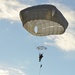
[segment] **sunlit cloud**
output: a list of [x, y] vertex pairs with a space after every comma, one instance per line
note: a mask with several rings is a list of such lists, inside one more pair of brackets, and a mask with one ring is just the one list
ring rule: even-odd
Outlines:
[[21, 10], [29, 6], [30, 5], [27, 5], [23, 4], [16, 0], [0, 0], [0, 19], [5, 19], [17, 21], [19, 20], [19, 14], [20, 10]]
[[24, 72], [18, 69], [13, 68], [9, 68], [9, 74], [12, 75], [10, 74], [17, 75], [26, 75]]
[[11, 68], [3, 68], [1, 69], [0, 70], [0, 75], [26, 75], [24, 72], [19, 69]]
[[9, 71], [7, 70], [0, 69], [0, 75], [9, 75]]
[[[52, 43], [48, 42], [44, 42], [45, 45], [50, 46], [54, 46], [60, 48], [60, 50], [67, 51], [75, 51], [75, 40], [74, 42], [75, 38], [75, 35], [73, 35], [69, 33], [65, 33], [65, 34], [57, 36], [56, 35], [54, 39], [50, 39], [53, 40], [53, 43], [51, 42]], [[50, 40], [48, 37], [51, 37], [49, 36], [48, 35], [47, 39]], [[52, 36], [51, 38], [53, 38]]]
[[63, 1], [61, 0], [48, 0], [50, 3], [59, 2]]

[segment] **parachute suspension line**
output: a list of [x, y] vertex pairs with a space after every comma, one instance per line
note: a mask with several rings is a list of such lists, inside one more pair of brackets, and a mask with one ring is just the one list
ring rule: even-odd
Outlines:
[[42, 63], [40, 61], [39, 71], [39, 75], [41, 75]]
[[39, 75], [41, 75], [41, 68], [39, 68]]

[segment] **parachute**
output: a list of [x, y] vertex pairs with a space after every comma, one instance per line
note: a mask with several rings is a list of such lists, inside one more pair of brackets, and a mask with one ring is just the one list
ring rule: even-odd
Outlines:
[[43, 4], [45, 5], [38, 5], [30, 7], [27, 8], [20, 11], [20, 17], [23, 24], [23, 27], [30, 33], [37, 36], [43, 36], [52, 35], [63, 34], [68, 26], [68, 22], [67, 21], [60, 11], [53, 5], [49, 5]]

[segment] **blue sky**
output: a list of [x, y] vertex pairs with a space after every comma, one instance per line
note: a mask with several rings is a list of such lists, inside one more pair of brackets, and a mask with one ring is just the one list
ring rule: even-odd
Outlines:
[[[48, 48], [47, 49], [44, 54], [44, 58], [42, 60], [43, 67], [41, 69], [41, 73], [40, 75], [75, 75], [75, 40], [75, 20], [75, 0], [0, 0], [0, 75], [39, 75], [39, 68], [40, 63], [38, 61], [38, 55], [39, 53], [36, 47], [40, 45], [43, 45]], [[69, 23], [69, 25], [65, 33], [61, 35], [53, 36], [52, 35], [44, 37], [40, 37], [34, 36], [29, 33], [24, 29], [20, 20], [19, 15], [20, 10], [21, 10], [28, 7], [35, 5], [39, 5], [40, 4], [52, 4], [56, 6], [62, 13], [65, 17]]]

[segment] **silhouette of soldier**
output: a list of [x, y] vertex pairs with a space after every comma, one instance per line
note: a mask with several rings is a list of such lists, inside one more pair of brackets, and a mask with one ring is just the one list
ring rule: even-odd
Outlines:
[[41, 62], [42, 57], [43, 59], [43, 54], [39, 54], [39, 62]]

